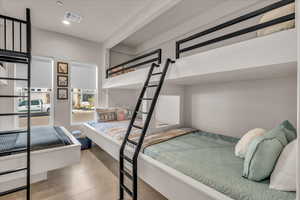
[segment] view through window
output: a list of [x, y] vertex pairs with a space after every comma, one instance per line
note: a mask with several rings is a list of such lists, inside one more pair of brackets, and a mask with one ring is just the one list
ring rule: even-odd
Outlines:
[[95, 111], [97, 96], [96, 82], [97, 74], [97, 68], [95, 65], [91, 65], [83, 64], [73, 63], [71, 67], [71, 72], [72, 76], [71, 80], [72, 94], [72, 123], [80, 123], [95, 120]]
[[[31, 126], [40, 126], [51, 125], [51, 116], [52, 94], [53, 61], [50, 59], [38, 57], [33, 57], [31, 67], [31, 97], [30, 110], [32, 114], [31, 121]], [[21, 128], [25, 128], [27, 125], [27, 119], [26, 114], [28, 107], [28, 102], [27, 98], [19, 98], [15, 103], [15, 111], [21, 113], [25, 114], [18, 116], [18, 123], [17, 125]], [[16, 91], [17, 95], [23, 96], [27, 96], [27, 86], [25, 82], [17, 81], [15, 92]], [[27, 77], [27, 66], [16, 65], [16, 77], [21, 78]]]

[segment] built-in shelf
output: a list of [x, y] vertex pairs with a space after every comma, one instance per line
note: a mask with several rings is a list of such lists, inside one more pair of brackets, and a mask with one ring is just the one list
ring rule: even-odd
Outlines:
[[[170, 68], [166, 78], [166, 83], [173, 84], [188, 85], [209, 82], [217, 82], [241, 80], [259, 79], [286, 76], [295, 74], [297, 70], [296, 64], [297, 58], [296, 29], [291, 29], [289, 30], [283, 31], [237, 43], [196, 54], [178, 59]], [[104, 81], [103, 88], [132, 88], [141, 86], [145, 79], [149, 68], [144, 68], [119, 76], [107, 79]]]

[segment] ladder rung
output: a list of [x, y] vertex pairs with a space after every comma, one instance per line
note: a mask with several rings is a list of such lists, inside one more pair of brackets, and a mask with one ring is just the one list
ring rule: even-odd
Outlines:
[[153, 98], [143, 98], [140, 100], [153, 100]]
[[137, 114], [150, 114], [148, 112], [136, 111]]
[[28, 96], [24, 96], [14, 95], [0, 95], [0, 99], [1, 97], [4, 98], [28, 98]]
[[25, 133], [28, 131], [24, 129], [20, 129], [22, 130], [16, 130], [4, 131], [0, 131], [0, 135], [7, 135], [21, 133]]
[[133, 194], [131, 190], [124, 185], [122, 183], [121, 186], [130, 196], [133, 196]]
[[0, 80], [15, 80], [19, 81], [17, 80], [22, 81], [28, 81], [28, 79], [24, 78], [14, 78], [4, 77], [0, 77]]
[[0, 193], [0, 196], [4, 196], [10, 194], [23, 190], [27, 189], [27, 186], [24, 186], [16, 188], [6, 191]]
[[124, 155], [123, 158], [130, 163], [133, 163], [133, 160], [128, 157]]
[[18, 172], [27, 170], [27, 168], [20, 168], [22, 169], [11, 170], [3, 172], [0, 172], [0, 176], [9, 174]]
[[27, 113], [0, 113], [0, 116], [27, 116]]
[[132, 126], [135, 128], [142, 129], [144, 128], [133, 124]]
[[121, 173], [125, 175], [130, 179], [133, 180], [133, 176], [125, 170], [121, 170]]
[[128, 142], [132, 144], [137, 146], [138, 144], [138, 143], [132, 140], [128, 139], [127, 140]]
[[160, 85], [154, 84], [152, 85], [148, 85], [145, 87], [158, 87]]
[[152, 73], [152, 76], [161, 75], [162, 73], [163, 72], [159, 72], [155, 73]]

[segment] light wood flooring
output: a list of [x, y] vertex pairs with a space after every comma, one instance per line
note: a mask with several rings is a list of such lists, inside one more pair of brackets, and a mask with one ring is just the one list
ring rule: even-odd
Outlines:
[[[32, 185], [32, 200], [118, 200], [118, 163], [98, 147], [94, 146], [91, 150], [82, 151], [81, 160], [79, 164], [62, 169], [56, 170], [48, 173], [48, 180], [37, 183]], [[139, 199], [146, 200], [167, 200], [167, 199], [140, 180], [139, 187]], [[0, 200], [25, 200], [24, 196], [25, 192], [21, 192], [13, 194], [0, 198]]]

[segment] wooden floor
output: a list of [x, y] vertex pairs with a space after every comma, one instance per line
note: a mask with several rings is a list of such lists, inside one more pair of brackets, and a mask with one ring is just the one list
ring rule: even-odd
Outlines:
[[[81, 163], [70, 167], [50, 172], [49, 172], [47, 181], [40, 182], [32, 185], [32, 200], [118, 200], [118, 179], [116, 175], [118, 168], [118, 163], [107, 154], [99, 148], [95, 146], [90, 150], [82, 151]], [[146, 200], [167, 200], [163, 196], [141, 181], [140, 180], [139, 189], [139, 199]], [[20, 192], [0, 198], [0, 200], [25, 200], [24, 196], [25, 192]]]

